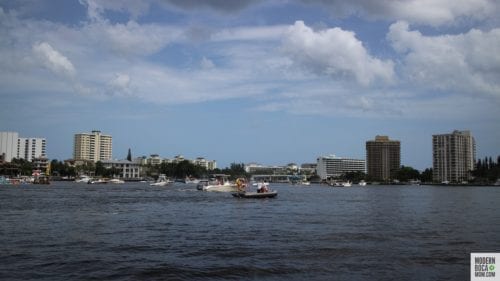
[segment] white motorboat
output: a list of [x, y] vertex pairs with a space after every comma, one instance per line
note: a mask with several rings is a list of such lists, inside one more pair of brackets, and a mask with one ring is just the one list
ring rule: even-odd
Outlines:
[[152, 183], [150, 183], [150, 186], [165, 186], [171, 183], [172, 183], [164, 174], [160, 174], [160, 175], [156, 181]]
[[347, 182], [337, 182], [331, 183], [331, 186], [336, 187], [351, 187], [352, 185], [353, 184], [349, 181], [345, 181]]
[[366, 181], [362, 180], [357, 184], [360, 186], [366, 186], [367, 185]]
[[93, 179], [91, 178], [90, 177], [85, 175], [82, 175], [75, 179], [75, 182], [80, 183], [87, 183]]
[[123, 184], [126, 182], [124, 181], [123, 180], [114, 178], [115, 179], [111, 179], [107, 182], [109, 183], [112, 184]]
[[230, 182], [228, 176], [226, 175], [221, 174], [217, 174], [212, 176], [209, 180], [202, 180], [198, 183], [197, 188], [199, 190], [205, 191], [226, 192], [236, 192], [238, 191], [237, 186], [235, 183]]

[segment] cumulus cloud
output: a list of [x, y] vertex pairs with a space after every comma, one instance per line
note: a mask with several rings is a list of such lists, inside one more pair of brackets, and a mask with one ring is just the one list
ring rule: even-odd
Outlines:
[[358, 40], [353, 32], [343, 30], [339, 28], [333, 28], [319, 31], [315, 31], [311, 28], [307, 26], [301, 21], [297, 21], [294, 25], [290, 27], [286, 35], [283, 43], [285, 53], [289, 55], [296, 63], [318, 74], [325, 74], [330, 75], [336, 78], [353, 78], [362, 85], [368, 85], [377, 80], [389, 82], [393, 79], [394, 73], [392, 60], [380, 60], [370, 55], [364, 47], [361, 41]]
[[49, 43], [45, 42], [41, 42], [33, 45], [32, 49], [35, 55], [43, 66], [49, 69], [56, 74], [68, 77], [75, 77], [76, 71], [73, 65], [70, 60], [52, 47]]
[[402, 76], [420, 87], [441, 90], [451, 90], [455, 92], [478, 94], [484, 94], [500, 98], [500, 60], [500, 29], [493, 29], [489, 31], [482, 31], [474, 29], [466, 33], [455, 35], [426, 36], [417, 31], [410, 30], [407, 22], [397, 22], [391, 26], [387, 37], [394, 49], [402, 55]]
[[359, 15], [366, 18], [389, 20], [405, 20], [412, 23], [436, 26], [455, 24], [455, 23], [466, 20], [481, 21], [491, 19], [496, 19], [500, 5], [498, 1], [492, 0], [462, 0], [458, 1], [454, 0], [384, 0], [376, 1], [354, 0], [349, 1], [337, 0], [303, 0], [303, 2], [321, 4], [329, 7], [332, 13], [340, 16]]

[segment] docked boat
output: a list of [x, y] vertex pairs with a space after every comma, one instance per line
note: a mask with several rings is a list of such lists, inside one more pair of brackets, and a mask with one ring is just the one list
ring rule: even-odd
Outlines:
[[277, 191], [259, 192], [248, 192], [244, 191], [242, 192], [238, 192], [232, 193], [232, 196], [239, 198], [253, 198], [257, 199], [266, 198], [273, 198], [277, 196]]
[[226, 192], [237, 192], [238, 190], [237, 186], [236, 184], [229, 181], [229, 177], [227, 175], [221, 174], [217, 174], [212, 176], [209, 180], [202, 180], [198, 183], [197, 188], [199, 190], [205, 191]]

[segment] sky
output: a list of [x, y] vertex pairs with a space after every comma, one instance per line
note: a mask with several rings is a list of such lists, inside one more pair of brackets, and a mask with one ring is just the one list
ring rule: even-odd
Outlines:
[[383, 134], [401, 141], [401, 164], [422, 170], [432, 166], [432, 135], [450, 133], [454, 130], [470, 130], [476, 141], [477, 157], [500, 155], [500, 2], [493, 0], [349, 0], [204, 1], [188, 0], [103, 1], [29, 0], [16, 1], [2, 0], [0, 7], [0, 131], [17, 131], [21, 137], [42, 137], [47, 139], [48, 158], [62, 160], [72, 158], [74, 134], [98, 130], [113, 137], [113, 158], [124, 159], [130, 147], [133, 157], [157, 154], [166, 158], [182, 155], [187, 158], [203, 157], [217, 161], [219, 167], [252, 162], [268, 165], [315, 163], [318, 156], [334, 154], [341, 157], [365, 159], [365, 142]]

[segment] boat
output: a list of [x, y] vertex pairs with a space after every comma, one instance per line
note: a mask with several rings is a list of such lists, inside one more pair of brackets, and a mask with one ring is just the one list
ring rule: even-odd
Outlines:
[[331, 186], [336, 187], [351, 187], [352, 185], [353, 184], [349, 181], [345, 181], [347, 182], [335, 182], [330, 184]]
[[160, 175], [156, 181], [152, 183], [150, 183], [150, 186], [165, 186], [171, 183], [171, 182], [164, 174], [160, 174]]
[[112, 180], [111, 178], [108, 182], [108, 183], [113, 184], [123, 184], [126, 182], [120, 179], [114, 178]]
[[98, 179], [92, 179], [88, 181], [88, 184], [107, 184], [108, 182], [107, 180], [100, 178]]
[[243, 192], [238, 192], [232, 193], [233, 198], [234, 197], [241, 198], [253, 198], [257, 199], [266, 198], [273, 198], [277, 196], [277, 191], [259, 192], [251, 192], [241, 191]]
[[222, 174], [217, 174], [212, 176], [209, 180], [202, 180], [198, 183], [197, 188], [199, 190], [205, 191], [226, 192], [235, 192], [239, 191], [236, 184], [229, 181], [229, 176]]
[[85, 175], [83, 175], [79, 176], [76, 180], [75, 178], [75, 182], [80, 183], [87, 183], [92, 180], [90, 177]]
[[366, 186], [367, 185], [366, 181], [362, 180], [357, 184], [360, 186]]

